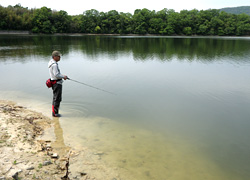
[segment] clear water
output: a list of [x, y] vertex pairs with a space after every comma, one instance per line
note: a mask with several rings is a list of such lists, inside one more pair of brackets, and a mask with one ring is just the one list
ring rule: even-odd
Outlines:
[[[52, 51], [56, 49], [62, 52], [63, 56], [59, 64], [62, 73], [78, 81], [115, 93], [115, 96], [71, 81], [65, 81], [63, 85], [63, 99], [60, 110], [63, 116], [60, 121], [63, 132], [65, 144], [77, 149], [87, 148], [93, 157], [93, 161], [106, 167], [117, 173], [114, 177], [122, 179], [148, 180], [173, 179], [213, 179], [228, 180], [249, 179], [250, 175], [250, 110], [250, 38], [186, 37], [139, 37], [117, 36], [0, 36], [0, 66], [1, 78], [0, 85], [1, 99], [7, 99], [24, 102], [29, 106], [39, 110], [45, 114], [50, 115], [52, 95], [51, 89], [45, 88], [45, 80], [49, 77], [47, 65]], [[87, 165], [83, 163], [82, 167], [86, 169]], [[85, 156], [78, 156], [84, 160]]]

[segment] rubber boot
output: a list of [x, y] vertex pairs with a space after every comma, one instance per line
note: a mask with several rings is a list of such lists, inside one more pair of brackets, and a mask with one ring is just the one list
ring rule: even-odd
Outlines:
[[52, 116], [55, 117], [60, 117], [59, 111], [58, 108], [53, 105], [52, 106]]

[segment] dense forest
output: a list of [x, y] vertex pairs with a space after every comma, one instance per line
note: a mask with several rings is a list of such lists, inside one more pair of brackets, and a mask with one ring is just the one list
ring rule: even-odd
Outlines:
[[250, 15], [250, 6], [241, 6], [237, 7], [232, 7], [224, 8], [220, 9], [220, 11], [224, 11], [228, 13], [235, 14], [242, 14], [244, 13]]
[[210, 35], [229, 36], [238, 35], [236, 36], [250, 35], [250, 16], [246, 14], [241, 14], [237, 15], [214, 9], [204, 10], [199, 11], [195, 9], [191, 10], [184, 10], [177, 12], [171, 9], [164, 9], [158, 12], [145, 9], [138, 9], [133, 12], [135, 14], [119, 12], [112, 10], [108, 12], [100, 12], [94, 9], [85, 11], [83, 14], [71, 16], [65, 11], [53, 11], [49, 8], [45, 7], [38, 9], [31, 9], [25, 8], [18, 4], [19, 5], [4, 7], [0, 5], [0, 30], [25, 30], [34, 33], [43, 33], [47, 34], [60, 33], [84, 33], [107, 34], [144, 34], [167, 35]]

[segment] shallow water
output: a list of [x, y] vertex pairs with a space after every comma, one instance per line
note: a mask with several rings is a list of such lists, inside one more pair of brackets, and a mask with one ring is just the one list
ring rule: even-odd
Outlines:
[[217, 179], [226, 180], [247, 179], [250, 175], [250, 146], [249, 139], [250, 115], [249, 111], [250, 105], [250, 38], [199, 38], [163, 37], [79, 36], [75, 37], [65, 36], [0, 36], [0, 72], [3, 77], [0, 88], [1, 93], [0, 97], [25, 103], [32, 108], [37, 109], [45, 114], [50, 116], [51, 90], [45, 87], [45, 81], [48, 77], [48, 71], [47, 66], [52, 50], [57, 49], [64, 53], [60, 64], [61, 72], [66, 74], [71, 78], [114, 93], [115, 95], [110, 94], [70, 81], [63, 82], [63, 100], [61, 106], [62, 117], [60, 123], [63, 130], [65, 144], [78, 149], [87, 147], [97, 163], [105, 165], [119, 174], [114, 176], [123, 179], [208, 179]]

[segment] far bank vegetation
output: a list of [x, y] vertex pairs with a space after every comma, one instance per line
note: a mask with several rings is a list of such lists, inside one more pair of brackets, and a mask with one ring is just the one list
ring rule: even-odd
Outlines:
[[82, 33], [105, 34], [138, 34], [143, 35], [147, 34], [162, 35], [208, 35], [231, 36], [243, 36], [250, 35], [250, 16], [246, 14], [241, 14], [237, 15], [214, 9], [202, 10], [200, 11], [195, 9], [191, 10], [184, 10], [177, 12], [171, 9], [164, 9], [160, 11], [151, 11], [147, 9], [138, 9], [133, 12], [135, 14], [119, 12], [115, 10], [107, 12], [100, 12], [94, 9], [88, 10], [79, 15], [70, 15], [65, 11], [54, 11], [49, 8], [45, 7], [38, 9], [29, 9], [19, 5], [4, 7], [0, 5], [0, 30], [4, 31], [12, 30], [29, 31], [33, 33], [53, 34], [56, 33]]

